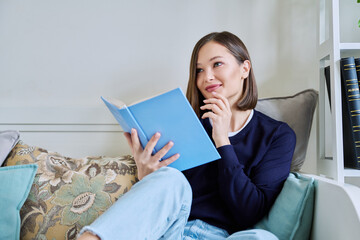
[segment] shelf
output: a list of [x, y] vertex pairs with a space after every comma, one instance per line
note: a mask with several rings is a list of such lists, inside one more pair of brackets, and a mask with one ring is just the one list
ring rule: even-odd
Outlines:
[[[342, 57], [356, 56], [360, 57], [360, 43], [340, 43], [339, 45], [339, 49]], [[318, 51], [320, 60], [321, 59], [325, 58], [329, 55], [333, 48], [332, 43], [331, 44], [330, 40], [326, 40], [326, 41], [320, 44]]]
[[360, 177], [360, 170], [354, 169], [345, 168], [344, 171], [344, 176], [347, 177]]
[[340, 43], [340, 50], [360, 50], [360, 43]]
[[341, 57], [360, 57], [360, 43], [340, 43], [339, 49], [340, 48]]
[[[353, 56], [354, 54], [360, 56], [360, 43], [340, 43], [339, 45], [339, 49], [341, 53], [341, 57]], [[322, 59], [328, 56], [332, 50], [333, 47], [330, 41], [331, 40], [327, 40], [325, 41], [319, 45], [318, 54], [319, 52], [319, 58]]]

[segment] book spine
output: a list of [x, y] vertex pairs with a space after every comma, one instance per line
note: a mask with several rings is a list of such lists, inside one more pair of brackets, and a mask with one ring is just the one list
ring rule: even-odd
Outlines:
[[360, 94], [357, 74], [355, 65], [355, 61], [353, 57], [349, 57], [345, 58], [342, 58], [340, 62], [342, 76], [343, 106], [343, 129], [344, 163], [345, 167], [360, 169]]
[[358, 81], [359, 87], [360, 85], [360, 58], [356, 58], [354, 59], [355, 63], [355, 66], [357, 74]]
[[149, 140], [142, 129], [139, 125], [137, 121], [134, 117], [130, 110], [126, 105], [120, 106], [119, 107], [115, 105], [104, 98], [102, 96], [101, 98], [115, 118], [123, 130], [125, 132], [126, 132], [130, 133], [132, 128], [136, 128], [141, 144], [145, 149], [145, 147]]
[[331, 87], [330, 83], [331, 85], [330, 76], [330, 66], [328, 66], [324, 68], [324, 73], [326, 85], [328, 96], [328, 97], [330, 108], [331, 111]]

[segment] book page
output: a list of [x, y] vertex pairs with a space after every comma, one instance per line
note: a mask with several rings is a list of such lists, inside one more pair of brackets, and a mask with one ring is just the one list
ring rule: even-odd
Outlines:
[[169, 91], [165, 91], [154, 95], [152, 95], [148, 97], [146, 97], [131, 103], [132, 104], [126, 105], [128, 106], [132, 106], [148, 100], [164, 94], [165, 93]]
[[127, 105], [123, 102], [115, 98], [106, 98], [106, 100], [112, 104], [120, 109], [124, 107], [125, 106]]

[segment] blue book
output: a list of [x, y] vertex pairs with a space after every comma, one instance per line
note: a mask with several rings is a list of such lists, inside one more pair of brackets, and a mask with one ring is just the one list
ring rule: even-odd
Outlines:
[[174, 141], [174, 145], [170, 150], [162, 159], [166, 159], [179, 152], [180, 156], [176, 161], [169, 165], [181, 171], [189, 169], [221, 158], [211, 140], [202, 125], [185, 96], [180, 88], [175, 89], [135, 104], [128, 106], [119, 101], [112, 99], [107, 100], [101, 97], [122, 128], [126, 132], [131, 132], [132, 127], [137, 130], [141, 144], [144, 148], [150, 139], [156, 132], [160, 132], [161, 136], [153, 152], [158, 151], [170, 141]]

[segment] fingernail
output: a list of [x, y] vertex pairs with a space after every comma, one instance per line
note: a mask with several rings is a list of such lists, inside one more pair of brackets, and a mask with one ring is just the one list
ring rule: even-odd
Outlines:
[[156, 132], [155, 135], [156, 137], [160, 137], [161, 134], [158, 132]]
[[131, 130], [131, 133], [135, 133], [136, 131], [133, 127]]

